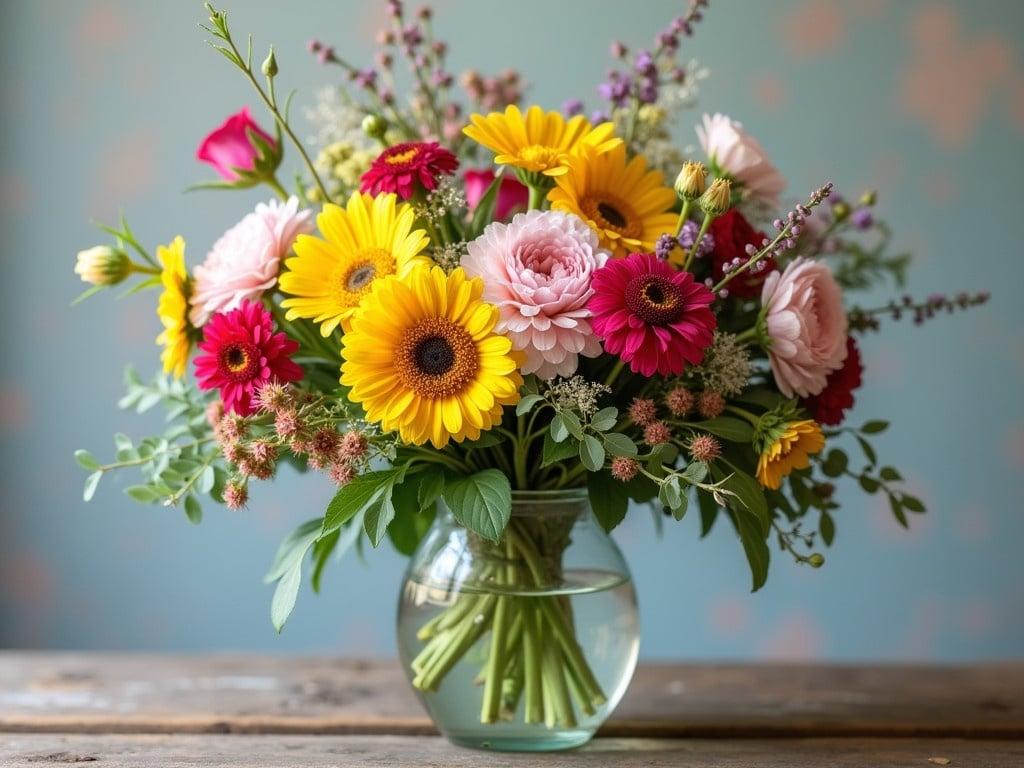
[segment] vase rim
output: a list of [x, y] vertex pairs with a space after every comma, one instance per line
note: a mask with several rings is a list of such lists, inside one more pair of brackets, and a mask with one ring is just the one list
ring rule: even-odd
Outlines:
[[587, 499], [589, 493], [585, 487], [576, 487], [552, 490], [513, 490], [511, 496], [513, 505], [520, 503], [540, 504], [547, 503], [563, 503], [567, 501], [579, 501]]

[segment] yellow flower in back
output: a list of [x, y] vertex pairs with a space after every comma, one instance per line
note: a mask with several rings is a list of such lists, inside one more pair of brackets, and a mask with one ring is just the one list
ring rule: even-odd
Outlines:
[[415, 213], [410, 205], [397, 203], [396, 194], [386, 194], [374, 197], [355, 191], [344, 208], [328, 203], [317, 217], [317, 226], [323, 238], [300, 234], [294, 245], [295, 256], [286, 261], [287, 271], [281, 275], [279, 283], [282, 290], [293, 297], [283, 301], [281, 305], [287, 309], [287, 319], [308, 318], [319, 324], [323, 336], [328, 337], [340, 323], [346, 331], [348, 320], [378, 279], [394, 274], [405, 275], [416, 263], [429, 264], [429, 259], [422, 253], [430, 241], [423, 230], [413, 228]]
[[566, 173], [568, 158], [582, 146], [589, 146], [601, 153], [622, 145], [621, 139], [613, 136], [614, 125], [609, 121], [594, 127], [583, 117], [578, 115], [566, 120], [559, 112], [544, 112], [536, 105], [530, 107], [524, 116], [516, 106], [509, 104], [504, 113], [493, 112], [485, 116], [476, 113], [470, 116], [471, 125], [465, 127], [462, 133], [496, 153], [495, 163], [505, 165], [511, 165], [530, 173], [541, 173], [548, 176], [559, 176]]
[[160, 278], [163, 288], [158, 304], [157, 313], [164, 327], [163, 332], [156, 338], [156, 343], [164, 347], [161, 356], [164, 373], [172, 373], [177, 378], [181, 378], [185, 373], [192, 342], [193, 332], [188, 319], [191, 282], [185, 267], [184, 256], [185, 242], [179, 235], [169, 245], [157, 247], [157, 256], [162, 267]]
[[500, 315], [497, 307], [481, 299], [485, 283], [479, 278], [468, 279], [461, 267], [448, 275], [439, 267], [416, 266], [402, 278], [394, 276], [375, 282], [371, 292], [351, 321], [351, 328], [344, 338], [341, 384], [350, 387], [349, 399], [362, 404], [370, 422], [379, 422], [384, 431], [398, 431], [404, 442], [419, 445], [428, 441], [440, 450], [450, 441], [476, 440], [482, 432], [501, 422], [503, 406], [517, 403], [523, 381], [510, 339], [493, 332]]
[[636, 251], [653, 251], [656, 240], [663, 233], [675, 231], [676, 214], [671, 211], [677, 199], [674, 190], [663, 183], [663, 176], [659, 171], [649, 170], [644, 157], [637, 155], [627, 162], [625, 145], [619, 146], [603, 154], [586, 147], [569, 160], [568, 173], [556, 178], [556, 187], [547, 194], [552, 208], [573, 213], [581, 218], [597, 233], [602, 245], [619, 258]]
[[825, 440], [820, 426], [814, 420], [799, 420], [786, 423], [774, 440], [764, 448], [759, 459], [757, 470], [757, 479], [763, 487], [774, 490], [779, 489], [783, 477], [787, 476], [795, 469], [803, 469], [809, 467], [809, 456], [819, 453], [824, 448]]

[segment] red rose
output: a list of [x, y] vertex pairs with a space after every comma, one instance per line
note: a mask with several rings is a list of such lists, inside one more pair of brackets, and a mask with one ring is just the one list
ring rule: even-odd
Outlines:
[[853, 391], [861, 386], [863, 367], [858, 348], [852, 336], [847, 338], [847, 356], [842, 367], [834, 371], [828, 376], [825, 387], [819, 394], [803, 400], [802, 405], [819, 424], [835, 426], [842, 422], [846, 411], [854, 405]]
[[[745, 249], [748, 244], [760, 249], [765, 236], [763, 232], [756, 231], [738, 210], [731, 209], [712, 221], [709, 230], [714, 240], [714, 249], [712, 253], [714, 282], [723, 279], [725, 265], [738, 257], [743, 263], [750, 258]], [[759, 295], [765, 276], [775, 269], [776, 264], [772, 257], [762, 261], [764, 265], [760, 272], [746, 271], [728, 284], [728, 289], [732, 294], [742, 298], [754, 298]]]

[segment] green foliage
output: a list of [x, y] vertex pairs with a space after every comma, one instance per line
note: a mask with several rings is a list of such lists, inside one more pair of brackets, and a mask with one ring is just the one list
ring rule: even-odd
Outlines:
[[628, 509], [629, 496], [625, 485], [611, 476], [607, 471], [587, 473], [587, 487], [590, 503], [595, 516], [604, 529], [609, 532], [619, 525], [624, 518]]
[[730, 417], [721, 416], [716, 418], [692, 424], [695, 429], [715, 435], [731, 442], [744, 443], [752, 443], [754, 436], [754, 428], [748, 421]]
[[375, 548], [382, 539], [394, 514], [391, 496], [396, 483], [401, 482], [406, 472], [406, 465], [401, 465], [395, 468], [364, 473], [339, 489], [329, 504], [324, 515], [321, 536], [328, 536], [358, 514], [364, 515], [364, 527]]
[[443, 495], [445, 502], [457, 520], [467, 528], [492, 541], [497, 541], [501, 536], [510, 518], [511, 506], [511, 488], [508, 477], [497, 469], [486, 469], [466, 477], [461, 477], [445, 484]]

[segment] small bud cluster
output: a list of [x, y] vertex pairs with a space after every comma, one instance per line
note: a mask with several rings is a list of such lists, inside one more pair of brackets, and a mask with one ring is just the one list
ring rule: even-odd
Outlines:
[[698, 380], [704, 389], [718, 392], [727, 397], [739, 395], [747, 386], [751, 373], [749, 354], [746, 348], [735, 335], [721, 331], [715, 331], [712, 344], [707, 350], [700, 365], [693, 368], [688, 372], [689, 378]]
[[518, 105], [523, 97], [523, 85], [520, 74], [514, 70], [508, 69], [493, 77], [486, 77], [473, 70], [466, 71], [460, 77], [460, 84], [471, 100], [482, 109], [487, 110], [500, 109], [509, 104]]
[[987, 303], [990, 298], [989, 292], [983, 291], [973, 294], [963, 292], [950, 296], [942, 294], [933, 294], [922, 302], [916, 302], [910, 295], [905, 295], [899, 300], [894, 300], [885, 306], [870, 310], [855, 308], [849, 312], [849, 324], [852, 331], [876, 331], [880, 328], [879, 317], [886, 316], [895, 321], [899, 321], [905, 316], [911, 317], [915, 325], [920, 325], [942, 312], [950, 314]]
[[435, 189], [428, 192], [423, 202], [414, 204], [414, 209], [418, 217], [436, 226], [450, 213], [458, 214], [466, 208], [467, 203], [464, 191], [461, 185], [451, 176], [442, 176], [439, 180]]
[[583, 377], [578, 375], [567, 379], [557, 379], [548, 385], [548, 396], [559, 410], [575, 410], [584, 418], [588, 418], [598, 411], [600, 398], [606, 394], [610, 394], [612, 390], [602, 383], [588, 381]]
[[721, 445], [715, 437], [709, 434], [702, 433], [693, 437], [687, 446], [690, 453], [694, 460], [705, 462], [711, 462], [721, 456]]
[[467, 254], [467, 244], [464, 240], [452, 243], [448, 243], [436, 248], [432, 253], [433, 261], [447, 273], [449, 274], [461, 265], [462, 258]]
[[[696, 222], [686, 221], [683, 225], [677, 238], [669, 234], [662, 234], [656, 242], [655, 251], [656, 256], [663, 260], [670, 260], [674, 251], [678, 249], [684, 254], [689, 252], [699, 234], [699, 227]], [[715, 247], [714, 235], [707, 231], [702, 238], [695, 254], [695, 258], [702, 258], [711, 253]]]
[[628, 457], [617, 457], [612, 460], [610, 471], [613, 478], [621, 482], [628, 482], [635, 478], [640, 470], [640, 464], [636, 459]]

